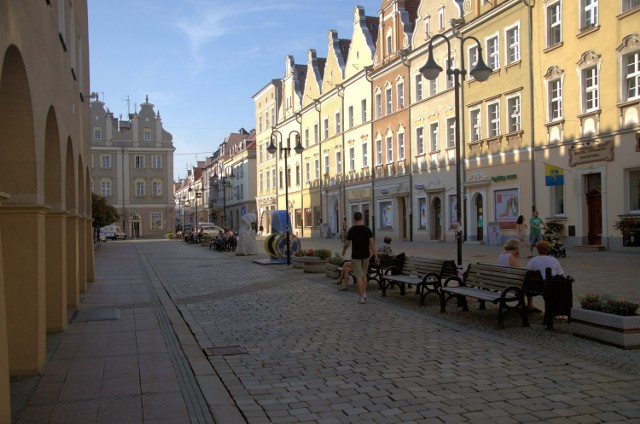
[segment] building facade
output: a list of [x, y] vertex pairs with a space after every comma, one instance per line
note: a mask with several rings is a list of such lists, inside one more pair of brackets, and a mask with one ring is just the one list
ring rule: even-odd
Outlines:
[[67, 308], [77, 308], [81, 294], [95, 277], [91, 225], [89, 109], [89, 69], [87, 3], [82, 0], [71, 2], [56, 0], [32, 3], [1, 0], [0, 6], [0, 190], [0, 422], [11, 422], [9, 376], [37, 375], [44, 368], [46, 357], [46, 333], [65, 331], [67, 323]]
[[104, 103], [98, 99], [91, 102], [91, 161], [92, 173], [91, 188], [93, 192], [105, 197], [110, 204], [116, 208], [121, 216], [121, 225], [128, 238], [159, 238], [174, 230], [175, 215], [173, 196], [173, 151], [172, 135], [164, 129], [159, 112], [154, 112], [154, 105], [148, 102], [148, 96], [140, 106], [140, 110], [130, 114], [127, 120], [114, 118], [113, 113], [106, 109]]
[[[448, 241], [460, 234], [466, 242], [499, 243], [515, 234], [515, 222], [520, 214], [528, 219], [535, 208], [545, 220], [562, 224], [566, 244], [622, 248], [622, 236], [613, 226], [622, 217], [639, 215], [639, 141], [638, 36], [637, 25], [640, 7], [636, 0], [616, 0], [614, 7], [601, 8], [598, 0], [527, 2], [512, 0], [431, 1], [383, 0], [375, 17], [367, 17], [361, 7], [355, 7], [352, 40], [341, 39], [330, 30], [326, 59], [310, 48], [305, 70], [288, 55], [283, 79], [274, 80], [255, 96], [257, 127], [264, 118], [268, 99], [277, 111], [276, 120], [258, 132], [258, 196], [267, 208], [283, 209], [287, 193], [295, 235], [334, 236], [343, 217], [362, 210], [374, 234], [419, 241]], [[299, 132], [304, 150], [300, 156], [288, 156], [289, 193], [280, 182], [284, 174], [282, 152], [275, 158], [260, 155], [275, 133], [276, 144]], [[443, 71], [433, 80], [427, 80], [421, 71], [430, 54]], [[471, 75], [481, 57], [490, 70], [488, 80], [480, 82]], [[455, 107], [457, 90], [459, 107]]]

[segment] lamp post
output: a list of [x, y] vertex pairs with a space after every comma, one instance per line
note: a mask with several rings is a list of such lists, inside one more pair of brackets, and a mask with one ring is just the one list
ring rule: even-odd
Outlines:
[[[290, 132], [287, 140], [287, 147], [284, 147], [282, 141], [282, 134], [277, 130], [273, 129], [270, 144], [267, 148], [267, 150], [270, 154], [274, 154], [276, 151], [285, 152], [284, 156], [285, 166], [285, 202], [287, 210], [286, 223], [286, 246], [287, 265], [291, 264], [290, 228], [290, 217], [288, 212], [289, 202], [288, 194], [289, 192], [288, 156], [291, 150], [290, 143], [291, 145], [291, 135], [295, 133], [295, 144], [294, 151], [300, 155], [304, 149], [301, 144], [300, 138], [300, 134], [298, 131], [294, 130]], [[274, 139], [277, 134], [281, 138], [277, 148], [274, 143]]]
[[[462, 266], [462, 232], [460, 228], [461, 216], [462, 193], [461, 184], [461, 143], [459, 123], [460, 105], [460, 98], [459, 94], [461, 82], [467, 73], [464, 67], [464, 58], [461, 54], [461, 66], [458, 68], [450, 68], [446, 70], [447, 75], [454, 77], [455, 115], [455, 137], [456, 175], [456, 194], [457, 198], [456, 209], [458, 221], [458, 229], [456, 230], [457, 252], [457, 265]], [[428, 80], [435, 80], [443, 69], [435, 61], [433, 57], [433, 42], [440, 38], [446, 42], [447, 48], [447, 63], [452, 63], [451, 56], [451, 44], [449, 38], [443, 34], [436, 34], [431, 39], [429, 43], [429, 55], [427, 61], [424, 66], [419, 69], [420, 73]], [[476, 65], [471, 69], [470, 73], [477, 81], [482, 82], [487, 80], [492, 70], [485, 63], [482, 57], [482, 46], [478, 39], [472, 36], [461, 37], [461, 53], [464, 42], [468, 40], [473, 40], [477, 44], [478, 50], [478, 59]]]
[[193, 192], [195, 197], [195, 215], [194, 230], [195, 230], [197, 226], [199, 221], [198, 218], [198, 199], [204, 196], [204, 186], [199, 189], [194, 189], [190, 186], [188, 190], [190, 193]]
[[183, 231], [183, 227], [181, 217], [181, 208], [183, 201], [182, 199], [181, 194], [177, 196], [174, 196], [174, 198], [177, 202], [178, 206], [177, 224], [179, 231]]
[[[230, 183], [227, 178], [234, 178], [235, 176], [232, 168], [229, 175], [225, 175], [226, 173], [224, 168], [221, 163], [216, 165], [214, 165], [214, 172], [213, 179], [214, 183], [220, 182], [222, 189], [222, 197], [223, 213], [222, 220], [218, 221], [221, 227], [225, 228], [224, 227], [226, 215], [226, 188]], [[218, 194], [217, 198], [219, 198], [220, 186], [216, 184], [216, 190]], [[220, 175], [218, 175], [218, 168], [220, 171]], [[217, 201], [216, 206], [217, 208]]]

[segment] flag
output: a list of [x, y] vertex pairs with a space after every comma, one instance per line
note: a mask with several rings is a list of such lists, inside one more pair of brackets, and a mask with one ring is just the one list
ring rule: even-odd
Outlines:
[[554, 166], [547, 163], [545, 163], [545, 186], [553, 186], [564, 185], [564, 169], [559, 167]]

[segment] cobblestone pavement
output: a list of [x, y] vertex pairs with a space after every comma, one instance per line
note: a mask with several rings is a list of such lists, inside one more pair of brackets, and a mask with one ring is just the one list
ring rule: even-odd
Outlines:
[[[335, 423], [542, 422], [559, 423], [640, 422], [640, 350], [626, 351], [572, 336], [567, 322], [557, 320], [553, 331], [543, 329], [541, 316], [532, 317], [532, 327], [522, 329], [517, 319], [507, 320], [505, 330], [496, 330], [496, 310], [458, 312], [454, 306], [441, 315], [435, 297], [428, 298], [426, 307], [419, 307], [417, 297], [393, 290], [383, 299], [371, 283], [366, 305], [355, 304], [355, 291], [341, 292], [322, 274], [307, 274], [283, 265], [259, 265], [252, 261], [266, 256], [238, 256], [176, 241], [139, 242], [136, 247], [156, 275], [202, 349], [218, 348], [207, 357], [217, 375], [248, 423]], [[633, 253], [571, 252], [562, 261], [566, 272], [576, 278], [575, 294], [604, 290], [640, 301], [639, 255]], [[396, 252], [455, 257], [455, 244], [392, 243]], [[465, 258], [471, 261], [495, 260], [500, 247], [465, 245]], [[340, 251], [337, 239], [303, 240], [304, 247], [327, 247]]]

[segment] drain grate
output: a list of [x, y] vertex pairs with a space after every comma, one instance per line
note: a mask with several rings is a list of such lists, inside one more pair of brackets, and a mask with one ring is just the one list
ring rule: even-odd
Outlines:
[[73, 315], [70, 322], [99, 321], [104, 320], [119, 320], [121, 317], [120, 310], [115, 308], [111, 309], [102, 309], [97, 308], [93, 309], [77, 310]]
[[205, 348], [204, 351], [207, 356], [225, 356], [241, 354], [247, 354], [246, 349], [238, 345], [233, 346], [229, 346], [217, 347]]

